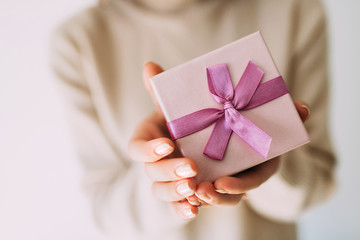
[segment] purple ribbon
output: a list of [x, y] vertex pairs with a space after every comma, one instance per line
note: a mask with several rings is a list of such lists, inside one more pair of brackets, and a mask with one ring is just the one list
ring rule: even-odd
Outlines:
[[266, 159], [270, 146], [272, 138], [239, 112], [238, 110], [249, 110], [275, 99], [289, 92], [281, 75], [264, 83], [260, 84], [264, 74], [253, 62], [249, 62], [234, 91], [229, 71], [226, 64], [219, 64], [207, 68], [207, 77], [209, 90], [216, 102], [224, 105], [223, 109], [209, 108], [200, 110], [167, 123], [170, 134], [174, 140], [181, 138], [201, 130], [216, 122], [214, 128], [205, 148], [203, 153], [209, 157], [218, 160], [222, 160], [232, 132], [234, 132], [253, 149]]

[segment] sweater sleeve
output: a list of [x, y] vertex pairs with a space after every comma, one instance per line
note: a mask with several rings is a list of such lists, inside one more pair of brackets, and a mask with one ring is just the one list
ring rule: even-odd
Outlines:
[[82, 186], [92, 203], [94, 217], [98, 226], [106, 233], [112, 236], [117, 236], [131, 232], [142, 236], [158, 235], [163, 229], [175, 229], [185, 223], [172, 214], [167, 204], [154, 198], [151, 192], [151, 182], [144, 173], [143, 164], [130, 161], [126, 157], [109, 138], [103, 128], [84, 73], [83, 66], [84, 61], [80, 44], [81, 40], [78, 31], [70, 28], [67, 23], [67, 27], [61, 26], [54, 32], [52, 37], [51, 62], [57, 81], [59, 92], [65, 103], [65, 107], [76, 151], [83, 169]]
[[291, 48], [289, 83], [290, 92], [294, 100], [302, 100], [308, 103], [311, 109], [311, 116], [305, 125], [309, 133], [311, 142], [282, 156], [282, 161], [279, 171], [271, 178], [257, 189], [249, 192], [248, 204], [258, 213], [263, 216], [277, 221], [294, 222], [304, 210], [327, 199], [334, 189], [334, 173], [335, 159], [329, 139], [327, 127], [328, 121], [328, 82], [327, 59], [327, 36], [324, 11], [320, 1], [297, 1], [292, 30], [293, 34]]

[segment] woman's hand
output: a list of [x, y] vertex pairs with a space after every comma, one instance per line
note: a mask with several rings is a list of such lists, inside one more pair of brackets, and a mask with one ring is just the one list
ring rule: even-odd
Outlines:
[[[178, 150], [170, 139], [165, 120], [160, 110], [158, 110], [142, 122], [136, 130], [129, 144], [129, 155], [135, 161], [144, 162], [145, 171], [153, 182], [152, 187], [153, 194], [159, 199], [171, 203], [171, 207], [177, 215], [185, 219], [194, 218], [198, 212], [198, 208], [188, 203], [186, 198], [192, 196], [197, 199], [194, 195], [196, 187], [195, 181], [193, 178], [197, 173], [197, 164], [191, 159], [182, 157]], [[146, 84], [150, 91], [150, 86], [148, 81], [150, 77], [163, 71], [159, 66], [150, 63], [145, 66], [144, 73], [144, 77]], [[192, 202], [195, 206], [198, 203]]]

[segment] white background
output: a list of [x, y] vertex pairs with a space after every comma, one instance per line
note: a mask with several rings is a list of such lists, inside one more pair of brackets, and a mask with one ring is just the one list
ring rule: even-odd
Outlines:
[[[74, 13], [95, 2], [95, 0], [1, 0], [0, 7], [0, 240], [47, 240], [80, 239], [93, 240], [103, 239], [92, 223], [90, 206], [79, 185], [81, 170], [74, 156], [61, 104], [53, 84], [53, 77], [48, 65], [49, 45], [49, 36], [53, 28], [61, 21]], [[338, 154], [339, 164], [337, 172], [338, 180], [338, 190], [332, 199], [325, 204], [309, 211], [301, 218], [299, 234], [302, 240], [336, 239], [360, 239], [360, 193], [359, 189], [360, 177], [359, 141], [360, 131], [360, 85], [359, 81], [360, 55], [360, 14], [360, 2], [356, 0], [325, 0], [329, 18], [332, 85], [331, 89], [332, 99], [330, 126], [334, 144]]]

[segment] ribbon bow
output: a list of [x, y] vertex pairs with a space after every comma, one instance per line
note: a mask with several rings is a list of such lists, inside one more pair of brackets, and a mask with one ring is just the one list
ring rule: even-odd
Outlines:
[[174, 140], [181, 138], [201, 130], [216, 122], [214, 128], [203, 153], [209, 157], [218, 160], [222, 160], [225, 151], [232, 133], [234, 132], [253, 149], [266, 159], [270, 146], [272, 138], [239, 112], [238, 110], [247, 110], [252, 109], [281, 96], [289, 92], [281, 76], [275, 78], [264, 83], [260, 84], [264, 74], [253, 62], [249, 62], [234, 91], [229, 71], [226, 64], [219, 64], [207, 68], [207, 77], [209, 90], [216, 102], [223, 104], [223, 109], [209, 108], [200, 110], [167, 123], [171, 135]]

